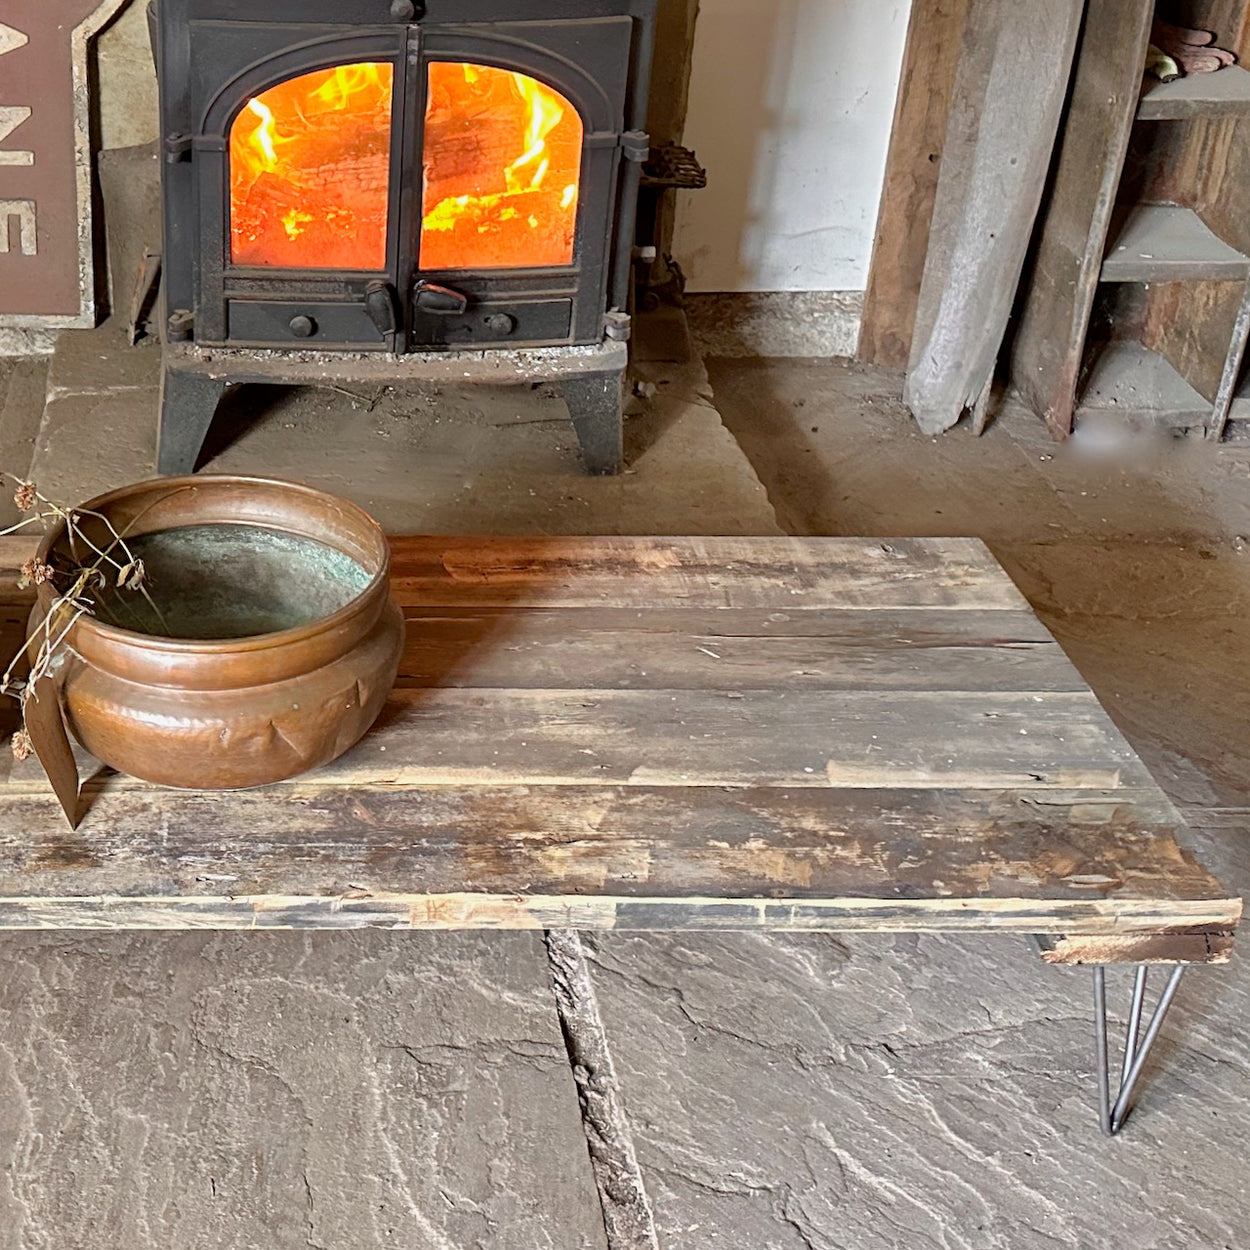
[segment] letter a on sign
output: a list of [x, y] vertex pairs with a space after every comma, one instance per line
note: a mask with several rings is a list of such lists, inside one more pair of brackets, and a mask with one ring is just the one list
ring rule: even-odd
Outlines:
[[94, 325], [96, 266], [93, 254], [90, 129], [86, 94], [74, 85], [86, 83], [89, 40], [122, 8], [123, 0], [0, 0], [0, 328], [41, 330]]

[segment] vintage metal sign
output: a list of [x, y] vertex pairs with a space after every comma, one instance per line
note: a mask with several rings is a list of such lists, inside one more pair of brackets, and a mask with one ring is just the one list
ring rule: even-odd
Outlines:
[[91, 162], [86, 58], [90, 39], [120, 8], [126, 0], [0, 0], [0, 327], [57, 328], [90, 326], [94, 321], [94, 269], [92, 257]]

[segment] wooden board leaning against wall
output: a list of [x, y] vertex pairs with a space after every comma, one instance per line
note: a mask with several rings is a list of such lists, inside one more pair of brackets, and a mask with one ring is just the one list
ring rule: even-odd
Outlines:
[[857, 359], [897, 370], [907, 366], [956, 75], [962, 49], [970, 0], [936, 0], [912, 5], [858, 347]]
[[1037, 0], [1028, 6], [975, 2], [970, 10], [955, 85], [902, 399], [924, 433], [937, 434], [955, 425], [966, 410], [972, 410], [974, 431], [983, 429], [995, 371], [1047, 181], [1084, 10], [1084, 0]]
[[[975, 355], [978, 395], [993, 360], [1049, 163], [1072, 48], [1083, 7], [1082, 0], [1024, 9], [1005, 0], [939, 0], [912, 8], [857, 355], [861, 361], [893, 368], [916, 367], [916, 346], [926, 347], [925, 359], [943, 379], [940, 401], [922, 403], [916, 414], [925, 427], [928, 409], [939, 409], [943, 418], [926, 422], [943, 429], [958, 417], [965, 355]], [[991, 332], [975, 314], [952, 314], [952, 309], [997, 304]], [[1106, 0], [1123, 8], [1143, 9], [1151, 0]], [[1029, 87], [1006, 102], [1003, 82]], [[924, 344], [913, 344], [918, 323], [922, 324]], [[997, 163], [1010, 186], [993, 174]], [[967, 334], [985, 341], [961, 343]]]
[[1074, 70], [1071, 96], [1057, 146], [1050, 187], [1038, 218], [1035, 255], [1024, 273], [1019, 322], [1012, 350], [1012, 380], [1027, 402], [1059, 437], [1070, 429], [1087, 323], [1090, 318], [1138, 95], [1153, 5], [1147, 0], [1090, 0]]

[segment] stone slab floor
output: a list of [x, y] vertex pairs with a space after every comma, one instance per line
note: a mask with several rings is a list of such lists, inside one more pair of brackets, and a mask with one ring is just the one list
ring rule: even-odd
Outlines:
[[[0, 1250], [402, 1246], [414, 1250], [617, 1250], [606, 1235], [539, 939], [526, 935], [375, 935], [0, 936]], [[1018, 940], [603, 934], [585, 942], [590, 973], [654, 1224], [654, 1236], [618, 1244], [667, 1250], [846, 1250], [1093, 1247], [1187, 1250], [1250, 1245], [1250, 982], [1244, 962], [1189, 973], [1166, 1025], [1145, 1098], [1121, 1139], [1103, 1141], [1095, 1125], [1089, 973], [1044, 968]], [[1080, 439], [1058, 450], [1029, 416], [1008, 406], [981, 440], [961, 428], [936, 441], [916, 432], [898, 401], [899, 377], [836, 362], [713, 358], [702, 364], [646, 363], [656, 393], [629, 418], [630, 472], [613, 481], [583, 478], [560, 403], [546, 391], [237, 392], [213, 432], [208, 468], [295, 476], [356, 497], [394, 531], [979, 535], [990, 543], [1192, 824], [1194, 844], [1235, 889], [1250, 884], [1250, 634], [1250, 448]], [[108, 328], [63, 338], [53, 364], [0, 362], [0, 468], [33, 473], [48, 492], [74, 500], [153, 470], [156, 353], [126, 349]], [[1130, 988], [1121, 976], [1111, 983], [1121, 1012]]]

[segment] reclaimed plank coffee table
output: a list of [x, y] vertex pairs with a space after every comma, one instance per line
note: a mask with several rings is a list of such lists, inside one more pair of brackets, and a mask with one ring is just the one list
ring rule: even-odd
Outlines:
[[[1142, 1066], [1186, 964], [1226, 960], [1242, 905], [1189, 855], [1178, 815], [1047, 630], [982, 544], [971, 540], [568, 538], [396, 538], [392, 580], [409, 629], [398, 687], [373, 732], [339, 763], [289, 783], [247, 793], [174, 792], [84, 766], [83, 821], [71, 833], [35, 763], [0, 762], [0, 927], [66, 929], [482, 928], [1016, 933], [1035, 936], [1048, 961], [1094, 964], [1101, 1126], [1116, 1131], [1131, 1107]], [[1118, 1088], [1108, 1073], [1104, 964], [1139, 964]], [[1146, 964], [1173, 965], [1153, 1016], [1145, 1020]], [[12, 590], [0, 615], [13, 642], [26, 609]]]

